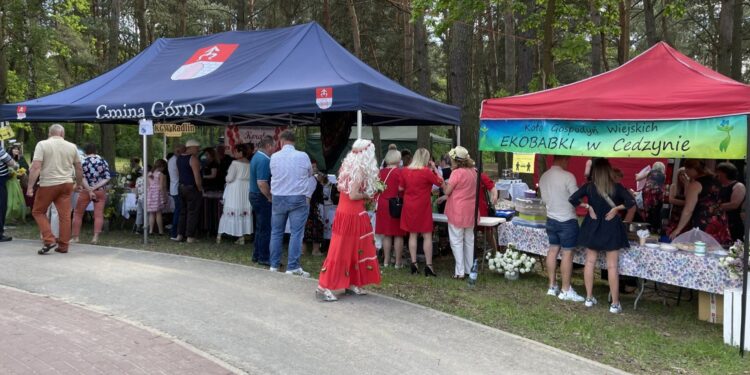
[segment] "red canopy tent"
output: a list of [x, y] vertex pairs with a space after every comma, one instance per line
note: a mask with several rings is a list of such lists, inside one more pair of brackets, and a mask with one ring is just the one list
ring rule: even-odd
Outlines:
[[664, 42], [660, 42], [645, 52], [619, 67], [605, 73], [574, 83], [543, 91], [518, 96], [483, 100], [480, 119], [615, 120], [662, 120], [697, 119], [750, 113], [750, 86], [733, 80], [703, 66], [674, 49]]
[[[519, 146], [497, 141], [498, 133], [492, 133], [491, 128], [515, 126], [514, 120], [534, 120], [522, 123], [565, 121], [576, 122], [589, 122], [588, 126], [605, 126], [605, 122], [620, 121], [625, 122], [712, 119], [727, 116], [747, 115], [750, 111], [750, 86], [733, 80], [705, 67], [674, 49], [662, 41], [625, 64], [608, 72], [574, 83], [534, 93], [504, 98], [487, 99], [483, 101], [480, 116], [480, 151], [510, 151], [504, 148]], [[745, 324], [748, 276], [748, 219], [745, 229], [744, 269], [741, 320], [740, 353], [744, 355]], [[516, 126], [513, 130], [523, 136], [537, 129]], [[746, 212], [750, 212], [750, 188], [744, 203]], [[750, 131], [746, 116], [743, 122], [737, 125]], [[577, 155], [581, 154], [559, 151], [560, 154]], [[617, 156], [629, 157], [620, 151]], [[743, 149], [745, 155], [747, 164], [747, 149]], [[750, 146], [750, 137], [745, 138]], [[711, 136], [706, 142], [715, 140]]]

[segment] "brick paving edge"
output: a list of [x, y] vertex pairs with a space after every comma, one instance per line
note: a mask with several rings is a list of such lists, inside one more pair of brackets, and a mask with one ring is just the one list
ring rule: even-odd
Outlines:
[[0, 288], [48, 299], [72, 305], [76, 307], [96, 313], [146, 331], [155, 335], [161, 336], [179, 345], [185, 349], [235, 374], [242, 375], [249, 375], [249, 373], [234, 366], [209, 353], [199, 349], [194, 346], [175, 337], [169, 334], [135, 321], [130, 320], [99, 309], [95, 307], [81, 304], [61, 298], [16, 288], [2, 284], [0, 284]]

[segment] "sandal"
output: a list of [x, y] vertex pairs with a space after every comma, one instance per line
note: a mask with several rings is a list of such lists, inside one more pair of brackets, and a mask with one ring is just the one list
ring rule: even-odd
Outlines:
[[347, 288], [345, 292], [348, 294], [361, 295], [366, 295], [367, 293], [366, 291], [358, 287], [358, 286], [353, 285], [348, 288]]
[[319, 286], [316, 290], [316, 297], [320, 299], [325, 302], [333, 302], [338, 300], [338, 299], [333, 293], [331, 290], [320, 287]]
[[51, 243], [53, 244], [45, 244], [38, 252], [39, 255], [43, 255], [56, 248], [57, 248], [57, 244], [55, 243]]

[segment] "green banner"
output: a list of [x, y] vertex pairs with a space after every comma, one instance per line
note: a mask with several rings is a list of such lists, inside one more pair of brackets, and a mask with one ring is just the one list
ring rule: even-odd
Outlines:
[[541, 154], [602, 157], [679, 158], [724, 159], [744, 159], [746, 154], [747, 130], [747, 121], [745, 115], [694, 120], [658, 121], [574, 121], [552, 120], [481, 120], [479, 146], [481, 151], [536, 153]]

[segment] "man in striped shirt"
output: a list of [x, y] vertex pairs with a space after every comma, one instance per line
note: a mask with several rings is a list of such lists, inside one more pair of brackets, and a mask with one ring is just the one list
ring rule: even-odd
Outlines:
[[0, 148], [0, 242], [12, 241], [12, 238], [4, 235], [5, 218], [7, 209], [7, 199], [8, 201], [7, 187], [6, 183], [9, 177], [10, 168], [17, 168], [17, 164], [7, 152], [2, 148]]

